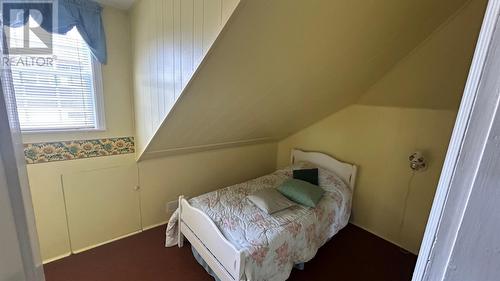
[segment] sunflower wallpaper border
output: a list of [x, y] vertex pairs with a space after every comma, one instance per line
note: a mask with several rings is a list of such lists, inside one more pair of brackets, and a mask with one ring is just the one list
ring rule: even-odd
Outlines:
[[85, 140], [59, 141], [53, 142], [32, 143], [24, 144], [24, 153], [27, 164], [31, 164], [44, 163], [58, 161], [72, 160], [115, 155], [134, 153], [135, 151], [134, 137], [118, 137], [116, 138], [109, 138]]

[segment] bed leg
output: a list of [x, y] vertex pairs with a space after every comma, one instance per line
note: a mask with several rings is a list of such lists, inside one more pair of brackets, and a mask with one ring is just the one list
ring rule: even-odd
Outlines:
[[184, 197], [182, 194], [179, 198], [178, 209], [179, 207], [178, 214], [178, 246], [179, 248], [183, 247], [184, 237], [181, 230], [182, 209], [182, 204], [181, 204]]
[[183, 247], [184, 236], [183, 235], [180, 231], [179, 229], [178, 242], [178, 247], [181, 248]]

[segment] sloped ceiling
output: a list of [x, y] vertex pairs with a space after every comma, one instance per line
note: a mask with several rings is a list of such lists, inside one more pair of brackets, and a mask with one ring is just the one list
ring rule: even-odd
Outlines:
[[462, 0], [426, 0], [412, 1], [390, 0], [385, 1], [295, 0], [243, 0], [178, 100], [140, 157], [142, 159], [179, 152], [279, 139], [285, 137], [358, 100], [363, 93], [466, 2]]
[[457, 110], [462, 96], [486, 6], [488, 0], [472, 0], [465, 5], [444, 24], [432, 33], [423, 43], [404, 58], [365, 93], [357, 103], [371, 105], [453, 110]]

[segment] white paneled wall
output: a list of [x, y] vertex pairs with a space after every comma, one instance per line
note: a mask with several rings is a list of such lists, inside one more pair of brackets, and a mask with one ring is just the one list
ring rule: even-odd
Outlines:
[[132, 12], [132, 23], [134, 67], [134, 89], [137, 141], [137, 151], [141, 153], [150, 139], [169, 111], [180, 94], [191, 78], [194, 72], [213, 43], [239, 2], [239, 0], [142, 0], [134, 5]]

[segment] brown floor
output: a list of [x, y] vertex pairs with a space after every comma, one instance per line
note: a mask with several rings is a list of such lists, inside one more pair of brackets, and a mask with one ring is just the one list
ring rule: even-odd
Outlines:
[[[191, 254], [189, 244], [180, 249], [176, 247], [168, 248], [163, 248], [164, 236], [164, 227], [159, 227], [130, 237], [45, 265], [46, 281], [146, 281], [175, 280], [190, 281], [201, 280], [213, 280], [196, 262]], [[316, 257], [305, 265], [305, 271], [294, 270], [289, 280], [297, 281], [302, 280], [377, 281], [400, 281], [411, 280], [411, 276], [416, 260], [416, 256], [404, 253], [395, 246], [353, 225], [349, 225], [320, 249]]]

